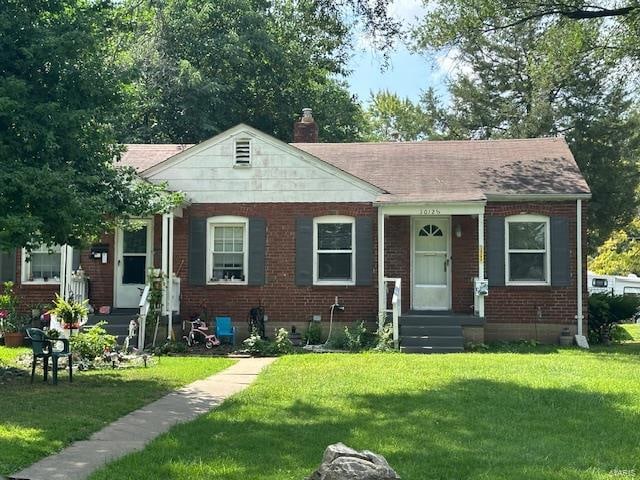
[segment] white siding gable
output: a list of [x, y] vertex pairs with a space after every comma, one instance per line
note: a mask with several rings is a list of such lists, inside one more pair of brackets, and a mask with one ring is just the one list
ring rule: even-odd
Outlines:
[[[146, 171], [143, 176], [154, 183], [167, 182], [170, 190], [184, 192], [191, 203], [336, 202], [373, 202], [380, 191], [374, 187], [298, 149], [244, 125], [240, 125], [216, 137], [193, 147]], [[236, 165], [235, 144], [238, 139], [251, 139], [251, 165]]]

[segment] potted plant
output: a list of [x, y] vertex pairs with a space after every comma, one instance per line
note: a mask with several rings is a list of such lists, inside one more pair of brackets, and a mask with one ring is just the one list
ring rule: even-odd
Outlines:
[[75, 329], [79, 330], [80, 327], [86, 322], [89, 311], [87, 304], [88, 304], [88, 299], [81, 302], [76, 302], [72, 300], [66, 300], [57, 294], [54, 303], [54, 307], [49, 313], [54, 314], [64, 329], [68, 329], [72, 331]]
[[24, 335], [22, 331], [23, 322], [18, 313], [18, 309], [19, 301], [13, 289], [15, 283], [11, 282], [5, 282], [2, 287], [2, 292], [0, 295], [0, 333], [4, 339], [5, 346], [12, 347], [22, 346]]

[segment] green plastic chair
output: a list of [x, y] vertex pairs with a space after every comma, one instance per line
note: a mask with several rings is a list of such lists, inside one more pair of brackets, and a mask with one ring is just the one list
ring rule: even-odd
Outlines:
[[72, 355], [70, 348], [69, 340], [65, 338], [53, 339], [49, 338], [44, 331], [34, 328], [28, 328], [26, 332], [32, 343], [32, 349], [33, 355], [32, 366], [31, 383], [34, 379], [37, 359], [42, 357], [44, 369], [44, 381], [48, 380], [48, 361], [50, 357], [52, 361], [53, 384], [57, 384], [58, 363], [59, 359], [64, 357], [68, 358], [69, 374], [69, 381], [73, 382], [72, 361]]
[[68, 359], [69, 379], [70, 384], [73, 380], [72, 363], [72, 353], [70, 350], [70, 344], [69, 339], [63, 338], [57, 339], [50, 339], [51, 347], [51, 352], [53, 371], [53, 384], [57, 384], [58, 360], [65, 357]]
[[35, 375], [35, 371], [38, 357], [43, 359], [44, 373], [44, 380], [46, 383], [48, 376], [48, 361], [51, 356], [51, 342], [47, 337], [45, 332], [36, 328], [27, 328], [26, 331], [28, 337], [31, 341], [31, 346], [33, 355], [31, 377], [31, 383], [33, 383]]

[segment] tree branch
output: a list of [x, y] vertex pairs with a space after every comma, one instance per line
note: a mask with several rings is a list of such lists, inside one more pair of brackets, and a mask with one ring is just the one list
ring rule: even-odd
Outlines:
[[587, 10], [579, 8], [575, 9], [552, 8], [547, 10], [542, 10], [520, 18], [514, 21], [504, 25], [499, 25], [484, 29], [484, 32], [488, 32], [510, 28], [527, 22], [533, 20], [548, 16], [555, 15], [563, 16], [572, 19], [577, 20], [601, 18], [609, 17], [626, 16], [640, 8], [638, 5], [612, 9], [600, 8], [596, 10]]

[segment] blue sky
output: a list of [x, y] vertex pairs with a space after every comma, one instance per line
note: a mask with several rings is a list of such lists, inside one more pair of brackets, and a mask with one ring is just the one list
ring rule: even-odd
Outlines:
[[[400, 43], [396, 45], [391, 54], [389, 67], [381, 72], [383, 61], [382, 56], [371, 48], [366, 37], [362, 34], [358, 39], [357, 51], [350, 60], [349, 68], [354, 72], [347, 78], [351, 91], [357, 95], [361, 101], [367, 102], [370, 97], [370, 92], [386, 89], [416, 101], [420, 96], [421, 92], [432, 86], [441, 97], [446, 97], [446, 91], [445, 80], [453, 66], [450, 55], [444, 55], [431, 59], [413, 53], [405, 46]], [[415, 23], [417, 18], [421, 17], [426, 13], [421, 0], [395, 0], [390, 7], [391, 14], [407, 28]]]

